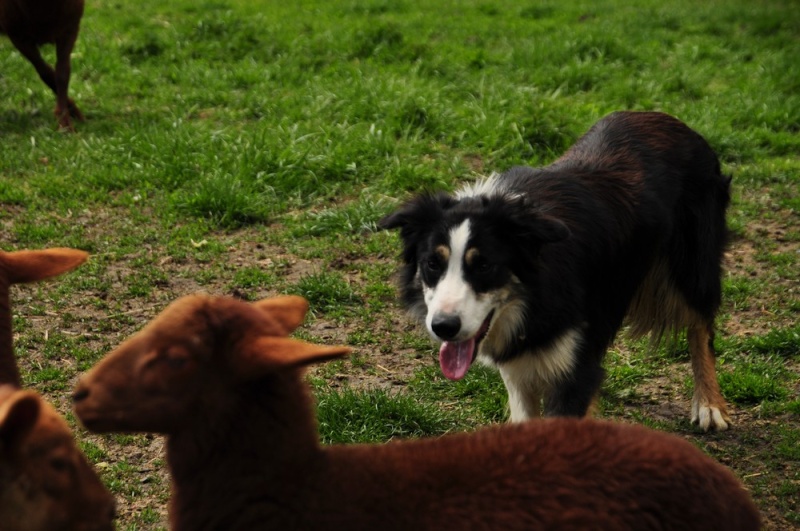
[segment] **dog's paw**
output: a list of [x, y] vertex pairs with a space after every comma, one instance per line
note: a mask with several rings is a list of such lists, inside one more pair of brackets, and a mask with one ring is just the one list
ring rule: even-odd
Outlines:
[[730, 417], [726, 413], [724, 406], [720, 407], [711, 405], [707, 403], [702, 404], [698, 401], [694, 400], [692, 406], [692, 411], [691, 422], [698, 425], [704, 432], [708, 432], [709, 430], [724, 431], [728, 429], [731, 423]]

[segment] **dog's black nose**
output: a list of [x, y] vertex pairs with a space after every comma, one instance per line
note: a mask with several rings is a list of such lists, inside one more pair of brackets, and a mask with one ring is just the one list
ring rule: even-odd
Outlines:
[[431, 324], [432, 331], [441, 339], [446, 340], [451, 340], [459, 333], [461, 326], [461, 321], [459, 316], [455, 315], [440, 315], [434, 317]]

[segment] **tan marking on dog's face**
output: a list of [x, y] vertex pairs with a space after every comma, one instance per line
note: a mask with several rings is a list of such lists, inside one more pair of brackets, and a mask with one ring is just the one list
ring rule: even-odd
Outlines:
[[478, 249], [474, 247], [469, 248], [465, 254], [465, 261], [466, 265], [471, 266], [473, 262], [476, 258], [480, 256], [480, 253]]
[[441, 259], [445, 263], [449, 260], [450, 256], [450, 248], [444, 245], [440, 245], [436, 247], [435, 252]]

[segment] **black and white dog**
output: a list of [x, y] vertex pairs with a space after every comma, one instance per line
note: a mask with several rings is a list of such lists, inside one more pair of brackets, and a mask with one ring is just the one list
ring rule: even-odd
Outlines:
[[420, 195], [380, 221], [382, 229], [399, 229], [403, 244], [400, 294], [409, 311], [424, 321], [429, 332], [443, 342], [439, 354], [441, 369], [448, 379], [462, 379], [477, 356], [498, 368], [508, 391], [512, 422], [540, 416], [542, 401], [546, 415], [584, 416], [603, 380], [602, 358], [627, 316], [634, 337], [652, 333], [654, 340], [686, 329], [695, 383], [691, 417], [704, 430], [726, 430], [730, 421], [716, 378], [713, 345], [714, 321], [721, 299], [721, 263], [727, 235], [725, 213], [729, 200], [730, 178], [723, 176], [715, 153], [701, 136], [672, 116], [654, 112], [616, 112], [600, 120], [559, 159], [544, 168], [517, 167], [461, 189], [454, 195]]

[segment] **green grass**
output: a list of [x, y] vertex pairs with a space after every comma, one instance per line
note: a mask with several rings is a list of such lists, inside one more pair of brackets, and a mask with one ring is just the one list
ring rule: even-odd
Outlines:
[[303, 276], [296, 285], [289, 288], [288, 292], [303, 296], [307, 299], [312, 307], [324, 313], [334, 311], [343, 305], [356, 304], [357, 297], [352, 287], [340, 273], [334, 272], [320, 272]]
[[732, 370], [720, 372], [718, 378], [723, 395], [732, 402], [738, 404], [758, 404], [769, 400], [773, 401], [786, 399], [790, 393], [781, 381], [785, 379], [781, 365], [768, 361], [756, 361], [751, 359], [743, 363], [736, 364]]
[[[3, 249], [73, 246], [90, 251], [91, 261], [57, 281], [13, 288], [16, 351], [26, 384], [44, 393], [66, 413], [75, 378], [174, 299], [197, 290], [255, 300], [284, 292], [308, 297], [312, 313], [297, 335], [314, 341], [353, 345], [353, 359], [318, 368], [313, 379], [325, 441], [379, 441], [473, 429], [506, 418], [505, 391], [496, 373], [476, 366], [461, 383], [445, 381], [436, 366], [434, 347], [424, 332], [401, 314], [392, 280], [400, 245], [396, 235], [377, 231], [376, 222], [413, 192], [455, 188], [464, 181], [517, 164], [541, 165], [554, 160], [600, 117], [617, 109], [662, 110], [680, 118], [708, 138], [734, 182], [729, 217], [732, 234], [716, 341], [721, 388], [736, 414], [732, 432], [698, 435], [687, 420], [692, 387], [684, 339], [648, 354], [646, 342], [621, 340], [610, 350], [599, 415], [683, 434], [733, 469], [763, 508], [769, 529], [785, 529], [800, 524], [797, 500], [800, 381], [800, 221], [800, 40], [800, 14], [790, 0], [554, 2], [375, 0], [272, 2], [217, 0], [123, 3], [88, 0], [72, 65], [71, 95], [88, 118], [72, 135], [56, 131], [53, 96], [6, 38], [0, 41], [0, 235]], [[168, 486], [159, 439], [145, 436], [98, 437], [78, 430], [80, 442], [120, 500], [120, 529], [163, 529]]]
[[396, 438], [404, 438], [441, 435], [453, 430], [463, 428], [459, 423], [456, 416], [443, 410], [431, 402], [421, 402], [411, 396], [404, 394], [393, 396], [384, 391], [378, 390], [359, 391], [347, 388], [341, 391], [329, 391], [325, 383], [320, 389], [318, 403], [318, 418], [321, 440], [325, 443], [380, 443]]

